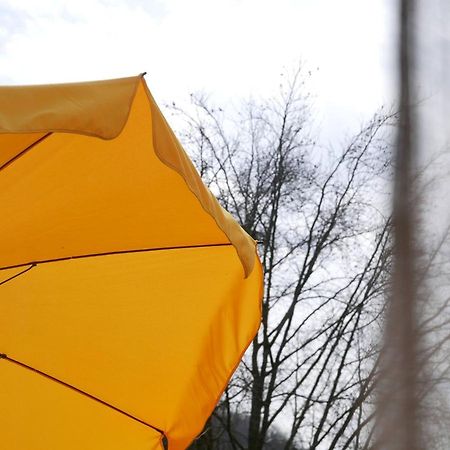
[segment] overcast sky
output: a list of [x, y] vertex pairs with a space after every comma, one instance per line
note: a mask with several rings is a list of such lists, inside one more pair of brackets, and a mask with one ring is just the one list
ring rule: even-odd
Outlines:
[[147, 81], [158, 102], [186, 100], [190, 92], [201, 90], [211, 93], [220, 101], [258, 95], [269, 95], [277, 88], [283, 67], [293, 68], [300, 59], [314, 72], [310, 86], [314, 97], [316, 121], [322, 128], [324, 139], [341, 139], [345, 132], [352, 132], [382, 104], [392, 104], [392, 52], [394, 45], [391, 7], [393, 0], [96, 0], [0, 0], [0, 84], [46, 83], [121, 77], [147, 72]]

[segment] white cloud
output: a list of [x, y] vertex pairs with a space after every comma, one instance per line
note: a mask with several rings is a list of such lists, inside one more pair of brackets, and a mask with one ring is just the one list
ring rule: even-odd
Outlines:
[[314, 75], [312, 85], [318, 110], [322, 113], [324, 126], [338, 129], [343, 126], [343, 115], [350, 121], [359, 120], [389, 98], [386, 55], [389, 35], [384, 3], [365, 0], [280, 0], [276, 2], [265, 0], [171, 0], [163, 1], [127, 0], [79, 0], [75, 1], [49, 0], [0, 0], [0, 11], [7, 11], [8, 21], [0, 20], [0, 83], [38, 83], [120, 77], [147, 71], [149, 84], [158, 99], [177, 99], [191, 91], [202, 89], [215, 93], [222, 99], [270, 92], [277, 87], [279, 74], [284, 66], [293, 66], [300, 58], [312, 67], [320, 67], [320, 71]]

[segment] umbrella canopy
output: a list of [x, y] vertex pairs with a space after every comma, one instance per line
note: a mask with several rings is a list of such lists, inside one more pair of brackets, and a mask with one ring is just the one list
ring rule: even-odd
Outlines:
[[262, 285], [262, 273], [254, 242], [219, 204], [202, 181], [159, 110], [142, 76], [113, 80], [55, 85], [0, 87], [0, 431], [2, 448], [13, 450], [120, 450], [185, 449], [200, 431], [259, 326]]

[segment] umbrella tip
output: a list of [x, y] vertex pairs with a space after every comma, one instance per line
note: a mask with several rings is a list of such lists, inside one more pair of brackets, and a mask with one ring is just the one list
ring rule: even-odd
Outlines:
[[2, 353], [0, 353], [0, 359], [6, 359], [7, 357], [7, 355]]

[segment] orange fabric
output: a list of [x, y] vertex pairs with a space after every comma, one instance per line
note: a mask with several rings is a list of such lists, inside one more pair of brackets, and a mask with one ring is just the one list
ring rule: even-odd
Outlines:
[[214, 218], [217, 224], [235, 246], [237, 252], [242, 262], [246, 276], [251, 273], [255, 261], [254, 252], [255, 243], [247, 233], [243, 232], [242, 228], [237, 224], [227, 211], [222, 208], [212, 194], [204, 185], [198, 173], [165, 120], [152, 96], [150, 92], [146, 89], [149, 97], [152, 114], [153, 137], [154, 151], [164, 163], [178, 172], [183, 178], [191, 191], [196, 195], [204, 209]]
[[142, 76], [93, 82], [45, 85], [1, 87], [0, 104], [0, 133], [25, 133], [53, 131], [81, 133], [106, 139], [113, 139], [121, 132], [126, 122], [136, 89]]
[[[37, 130], [53, 131], [70, 130], [77, 134], [54, 133], [41, 141], [38, 149], [5, 170], [0, 178], [0, 195], [9, 196], [9, 208], [5, 216], [16, 216], [26, 205], [37, 209], [44, 206], [54, 209], [54, 213], [70, 227], [75, 227], [60, 211], [61, 204], [54, 205], [62, 196], [67, 209], [86, 222], [80, 231], [86, 231], [85, 227], [98, 226], [98, 222], [90, 220], [79, 207], [98, 209], [95, 200], [101, 201], [102, 209], [109, 207], [114, 211], [112, 215], [103, 214], [102, 230], [95, 230], [102, 236], [109, 222], [121, 214], [133, 221], [136, 214], [158, 219], [183, 229], [182, 223], [174, 224], [168, 210], [172, 205], [174, 210], [189, 201], [184, 210], [188, 212], [201, 206], [213, 220], [205, 218], [195, 220], [210, 221], [211, 225], [207, 227], [198, 222], [198, 230], [182, 230], [202, 234], [202, 242], [209, 237], [207, 233], [222, 234], [223, 240], [233, 244], [242, 262], [246, 276], [251, 272], [255, 259], [255, 243], [222, 207], [203, 184], [189, 159], [182, 149], [149, 92], [143, 77], [132, 77], [113, 81], [24, 87], [0, 88], [0, 161], [6, 162], [44, 134], [28, 134]], [[43, 204], [37, 197], [44, 192], [33, 193], [18, 186], [12, 195], [2, 189], [18, 172], [33, 173], [36, 177], [47, 178], [46, 195], [51, 190], [54, 196]], [[133, 203], [140, 212], [121, 209], [130, 200], [119, 193], [116, 197], [122, 204], [109, 201], [116, 191], [125, 192], [138, 192], [138, 200], [146, 204], [159, 199], [159, 207], [152, 209]], [[47, 259], [74, 255], [74, 249], [63, 250], [72, 236], [62, 235], [65, 245], [59, 240], [54, 240], [63, 253], [44, 257], [40, 254], [33, 258]], [[25, 228], [24, 234], [16, 231], [15, 235], [19, 241], [23, 239], [33, 240], [39, 231], [35, 228], [38, 224], [30, 224], [34, 231]], [[105, 137], [99, 130], [106, 129], [111, 136], [124, 130], [116, 139], [110, 141], [92, 140], [89, 135]], [[77, 192], [83, 182], [94, 198], [83, 206], [87, 192]], [[175, 240], [172, 231], [162, 225], [163, 240]], [[146, 182], [149, 174], [160, 177], [160, 184]], [[114, 111], [114, 121], [108, 125], [108, 107]], [[162, 189], [170, 190], [167, 197], [154, 194]], [[6, 126], [1, 124], [9, 106], [10, 110]], [[34, 104], [37, 91], [40, 95], [38, 104], [45, 114]], [[18, 139], [13, 134], [23, 130], [27, 132]], [[182, 186], [184, 182], [198, 199], [196, 199]], [[99, 198], [102, 192], [94, 193], [100, 187], [108, 198]], [[38, 160], [40, 173], [30, 169], [35, 166]], [[123, 159], [124, 149], [133, 154]], [[0, 260], [0, 266], [17, 264], [13, 262], [6, 263]], [[19, 94], [20, 100], [17, 106], [13, 99]], [[125, 187], [113, 185], [124, 182], [129, 184]], [[109, 183], [96, 178], [102, 176], [108, 179]], [[138, 189], [146, 189], [147, 198]], [[140, 222], [137, 226], [145, 227], [148, 223]], [[169, 167], [177, 171], [181, 178], [171, 171]], [[49, 97], [49, 105], [45, 104], [45, 96]], [[118, 159], [124, 167], [117, 168]], [[71, 192], [63, 191], [68, 184]], [[42, 210], [40, 216], [49, 217]], [[8, 249], [7, 254], [11, 255], [15, 252]], [[60, 226], [52, 221], [52, 227]], [[172, 246], [161, 242], [160, 246]], [[76, 114], [84, 117], [77, 120]], [[0, 232], [9, 232], [2, 229], [0, 223]], [[57, 185], [59, 193], [52, 187]], [[127, 227], [125, 231], [136, 231]], [[9, 133], [1, 134], [6, 128]], [[113, 88], [120, 90], [117, 95]]]
[[[37, 261], [89, 254], [164, 247], [200, 245], [229, 242], [212, 217], [205, 213], [195, 196], [191, 194], [180, 176], [162, 163], [151, 150], [152, 132], [148, 103], [141, 85], [141, 95], [136, 97], [126, 129], [116, 139], [107, 141], [76, 134], [53, 133], [29, 152], [2, 171], [0, 177], [0, 197], [1, 213], [5, 220], [0, 221], [0, 239], [5, 238], [1, 244], [0, 263], [2, 267]], [[186, 223], [196, 224], [186, 228]]]
[[[0, 428], [3, 446], [11, 450], [40, 450], [46, 448], [161, 449], [161, 434], [138, 421], [142, 421], [164, 431], [171, 449], [184, 449], [201, 430], [232, 373], [259, 328], [262, 272], [253, 241], [207, 190], [153, 100], [141, 76], [114, 81], [50, 86], [0, 88], [0, 313], [0, 352], [126, 412], [131, 418], [6, 359], [0, 359], [0, 383], [7, 388], [0, 395]], [[37, 413], [39, 417], [24, 437], [23, 426]], [[75, 422], [81, 431], [71, 442]], [[15, 92], [19, 95], [18, 105], [10, 106]]]

